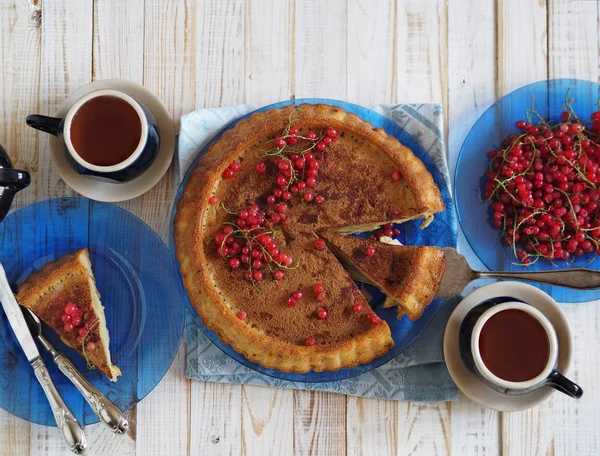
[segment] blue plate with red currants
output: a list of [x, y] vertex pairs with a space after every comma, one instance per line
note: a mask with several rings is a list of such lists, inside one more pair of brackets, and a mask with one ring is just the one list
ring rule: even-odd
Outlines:
[[[457, 228], [451, 196], [442, 173], [432, 158], [415, 137], [400, 126], [412, 121], [406, 116], [396, 122], [367, 108], [344, 102], [327, 99], [298, 99], [282, 102], [261, 108], [254, 112], [260, 112], [291, 105], [299, 105], [303, 103], [316, 104], [321, 103], [343, 107], [346, 111], [356, 114], [376, 127], [380, 127], [411, 149], [423, 162], [432, 175], [441, 192], [442, 198], [446, 207], [445, 211], [436, 215], [432, 223], [425, 229], [420, 229], [422, 220], [411, 221], [395, 226], [396, 231], [390, 228], [392, 234], [405, 245], [456, 246], [457, 236]], [[216, 333], [205, 326], [190, 302], [181, 282], [182, 290], [186, 297], [185, 301], [191, 316], [208, 338], [225, 353], [235, 360], [256, 371], [279, 379], [298, 382], [326, 382], [347, 379], [379, 367], [400, 354], [417, 339], [433, 319], [442, 303], [442, 299], [434, 299], [417, 321], [411, 321], [407, 318], [397, 319], [395, 308], [383, 308], [384, 296], [376, 287], [364, 285], [367, 293], [371, 295], [370, 304], [378, 316], [387, 322], [391, 330], [394, 346], [389, 352], [369, 363], [332, 372], [310, 372], [303, 374], [281, 372], [266, 368], [245, 358], [230, 346], [222, 342]], [[179, 198], [197, 161], [222, 134], [241, 120], [250, 117], [254, 111], [226, 127], [198, 152], [198, 157], [190, 167], [181, 185], [175, 202], [172, 219], [175, 217]], [[422, 122], [422, 128], [436, 129], [435, 133], [439, 135], [436, 127], [427, 121], [411, 119], [416, 122]], [[171, 251], [175, 254], [174, 241], [172, 228], [171, 239]]]
[[[466, 138], [459, 155], [455, 177], [455, 198], [460, 223], [467, 240], [479, 258], [491, 271], [537, 271], [584, 267], [599, 269], [600, 237], [600, 122], [600, 85], [595, 82], [571, 79], [556, 79], [527, 85], [501, 98], [480, 117]], [[536, 285], [560, 302], [582, 302], [600, 298], [600, 290], [577, 290], [545, 285]]]

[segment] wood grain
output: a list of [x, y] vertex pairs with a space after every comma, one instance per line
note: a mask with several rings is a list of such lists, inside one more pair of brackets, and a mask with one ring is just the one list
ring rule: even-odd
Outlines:
[[[598, 454], [600, 447], [597, 431], [600, 425], [600, 411], [597, 406], [600, 401], [600, 395], [594, 386], [598, 377], [597, 355], [600, 349], [600, 341], [597, 336], [600, 325], [600, 301], [580, 304], [562, 304], [573, 333], [574, 359], [569, 376], [584, 388], [584, 396], [579, 402], [556, 392], [548, 400], [535, 409], [520, 413], [504, 414], [502, 430], [503, 454]], [[571, 77], [597, 81], [598, 55], [598, 2], [580, 2], [552, 1], [548, 8], [549, 39], [548, 60], [548, 74], [550, 78]]]
[[[124, 2], [116, 0], [95, 0], [93, 4], [92, 80], [109, 79], [124, 79], [143, 84], [143, 66], [144, 46], [143, 41], [139, 40], [128, 39], [132, 30], [143, 30], [144, 15], [139, 13], [144, 11], [144, 2], [139, 0]], [[134, 455], [136, 451], [136, 426], [131, 426], [127, 436], [114, 435], [109, 429], [100, 425], [86, 427], [90, 449], [94, 449], [94, 454], [112, 455], [117, 451], [123, 455]], [[144, 220], [152, 226], [157, 225], [152, 218], [153, 212], [147, 208], [152, 208], [154, 204], [143, 204], [144, 199], [148, 198], [148, 193], [135, 201], [131, 201], [120, 205]], [[129, 421], [133, 424], [137, 422], [137, 407], [133, 406], [127, 413]]]
[[222, 384], [206, 382], [192, 381], [190, 392], [190, 442], [189, 455], [201, 455], [208, 454], [216, 456], [225, 455], [235, 456], [241, 454], [242, 450], [241, 432], [242, 410], [241, 386], [234, 384]]
[[245, 29], [246, 25], [245, 16], [247, 2], [243, 0], [211, 0], [198, 5], [196, 23], [198, 27], [196, 35], [196, 53], [195, 64], [197, 69], [195, 84], [196, 89], [195, 108], [212, 107], [243, 104], [245, 100]]
[[[144, 85], [162, 99], [173, 116], [176, 126], [181, 113], [193, 110], [195, 94], [195, 82], [196, 2], [188, 1], [172, 1], [146, 0], [144, 6], [144, 54], [143, 63]], [[189, 407], [190, 393], [190, 382], [184, 377], [185, 353], [185, 342], [183, 342], [171, 368], [156, 389], [137, 406], [137, 429], [136, 452], [141, 455], [188, 454], [190, 446], [190, 411]], [[142, 209], [144, 218], [165, 240], [169, 229], [170, 214], [175, 188], [173, 166], [160, 183], [135, 203], [131, 202], [129, 208]]]
[[[93, 8], [91, 0], [82, 0], [75, 3], [64, 0], [43, 3], [41, 21], [41, 74], [39, 84], [39, 101], [40, 113], [53, 115], [66, 96], [75, 89], [91, 81], [92, 31]], [[51, 166], [48, 139], [45, 134], [40, 133], [38, 170], [37, 177], [36, 198], [40, 200], [52, 197], [60, 197], [74, 194], [59, 177], [57, 171]], [[53, 454], [67, 451], [55, 428], [31, 425], [30, 445], [32, 454], [48, 453]]]
[[393, 401], [348, 397], [347, 406], [346, 431], [347, 437], [347, 455], [358, 456], [365, 454], [373, 454], [379, 456], [394, 455], [399, 454], [399, 430], [398, 403]]
[[365, 105], [381, 103], [388, 103], [397, 101], [396, 84], [395, 52], [396, 2], [381, 0], [374, 9], [372, 2], [368, 0], [348, 0], [347, 24], [347, 72], [345, 76], [347, 80], [347, 93], [348, 101]]
[[[70, 92], [91, 81], [92, 69], [92, 39], [93, 17], [92, 0], [84, 0], [73, 2], [65, 0], [42, 3], [42, 23], [41, 70], [39, 102], [41, 114], [53, 115]], [[40, 200], [56, 197], [76, 195], [60, 178], [58, 172], [51, 164], [48, 138], [46, 134], [40, 132], [41, 138], [39, 152], [39, 167], [36, 196]]]
[[548, 74], [547, 61], [548, 52], [547, 45], [547, 5], [545, 1], [516, 2], [508, 0], [497, 0], [497, 66], [498, 70], [497, 79], [497, 96], [500, 97], [522, 86], [535, 81], [547, 79]]
[[346, 398], [342, 395], [323, 392], [294, 391], [294, 454], [299, 456], [324, 454], [333, 455], [342, 455], [346, 453]]
[[[196, 108], [239, 104], [244, 103], [245, 93], [244, 54], [245, 13], [246, 3], [242, 0], [211, 0], [198, 5], [196, 16], [197, 31], [195, 35], [196, 45], [195, 66]], [[189, 386], [190, 402], [190, 421], [189, 426], [190, 442], [189, 455], [240, 455], [242, 450], [242, 385], [192, 381]]]
[[293, 50], [294, 24], [294, 3], [275, 0], [266, 0], [259, 2], [247, 2], [245, 14], [245, 92], [246, 102], [260, 106], [291, 98], [294, 85], [293, 81], [295, 60]]
[[396, 93], [397, 101], [404, 103], [441, 102], [446, 107], [446, 98], [448, 73], [447, 38], [447, 12], [446, 3], [435, 0], [411, 0], [397, 3], [395, 29]]
[[[14, 202], [15, 209], [35, 201], [36, 189], [35, 180], [38, 168], [38, 135], [25, 124], [23, 120], [29, 114], [39, 110], [39, 89], [41, 38], [41, 28], [37, 17], [32, 16], [33, 4], [16, 1], [0, 1], [0, 142], [5, 148], [16, 167], [28, 170], [32, 175], [34, 182], [28, 189], [19, 193]], [[31, 424], [15, 417], [0, 408], [0, 456], [23, 455], [30, 455], [30, 444]]]
[[285, 454], [291, 454], [294, 448], [293, 429], [294, 424], [293, 411], [294, 404], [292, 391], [287, 389], [274, 389], [256, 386], [244, 385], [242, 389], [242, 455]]
[[322, 9], [323, 2], [319, 0], [297, 0], [295, 6], [294, 46], [295, 58], [294, 93], [296, 98], [314, 97], [345, 100], [347, 96], [347, 40], [348, 30], [346, 0], [327, 1], [327, 8], [323, 9], [321, 14], [314, 14]]
[[[327, 2], [327, 8], [323, 9], [321, 0], [297, 0], [295, 6], [294, 45], [295, 71], [293, 92], [296, 98], [315, 97], [339, 99], [343, 100], [347, 98], [346, 73], [347, 60], [346, 55], [347, 21], [345, 0], [336, 0]], [[345, 430], [346, 410], [346, 396], [319, 392], [293, 391], [294, 411], [294, 455], [346, 454], [346, 434]], [[323, 10], [322, 14], [314, 13]]]

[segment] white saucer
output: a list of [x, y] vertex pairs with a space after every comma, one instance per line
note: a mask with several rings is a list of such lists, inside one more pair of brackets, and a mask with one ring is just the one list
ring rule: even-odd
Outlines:
[[572, 345], [571, 330], [564, 314], [557, 303], [548, 295], [539, 289], [527, 284], [516, 282], [496, 282], [477, 289], [470, 294], [461, 301], [451, 315], [444, 334], [444, 357], [451, 376], [461, 391], [472, 400], [486, 407], [504, 412], [520, 411], [534, 407], [548, 398], [555, 390], [549, 387], [544, 387], [527, 394], [516, 396], [507, 396], [492, 389], [484, 383], [468, 369], [463, 362], [459, 352], [459, 331], [463, 320], [469, 311], [481, 302], [494, 297], [507, 296], [519, 299], [535, 307], [543, 313], [555, 327], [557, 333], [559, 348], [558, 369], [567, 376], [571, 363], [572, 357]]
[[62, 179], [79, 194], [94, 200], [106, 202], [116, 202], [128, 200], [139, 196], [146, 192], [156, 185], [168, 170], [174, 154], [175, 146], [175, 136], [172, 118], [164, 104], [151, 92], [142, 86], [133, 82], [116, 79], [106, 79], [93, 82], [82, 87], [71, 93], [56, 112], [56, 117], [64, 117], [73, 103], [83, 96], [93, 91], [103, 89], [112, 89], [119, 90], [139, 100], [150, 110], [156, 119], [160, 136], [160, 147], [157, 157], [149, 169], [139, 177], [131, 181], [123, 183], [115, 183], [102, 181], [77, 173], [68, 162], [63, 150], [64, 145], [60, 138], [50, 135], [50, 150], [53, 163]]

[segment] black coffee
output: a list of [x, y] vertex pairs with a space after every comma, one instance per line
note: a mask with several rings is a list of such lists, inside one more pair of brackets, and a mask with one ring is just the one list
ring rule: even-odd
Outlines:
[[498, 377], [508, 381], [518, 382], [530, 380], [540, 374], [546, 366], [549, 358], [550, 345], [546, 331], [539, 321], [528, 313], [515, 309], [510, 309], [499, 312], [491, 317], [484, 325], [481, 331], [479, 341], [479, 348], [483, 362], [490, 371]]
[[73, 146], [78, 155], [88, 163], [99, 166], [111, 166], [121, 163], [131, 156], [140, 142], [142, 128], [137, 111], [128, 103], [120, 98], [109, 96], [101, 96], [92, 99], [84, 104], [77, 112], [74, 117], [71, 126], [70, 135]]

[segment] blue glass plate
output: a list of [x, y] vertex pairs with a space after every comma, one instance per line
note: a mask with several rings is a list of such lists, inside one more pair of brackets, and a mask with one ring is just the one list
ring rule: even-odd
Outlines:
[[[220, 340], [216, 333], [206, 327], [190, 303], [180, 280], [180, 285], [186, 297], [185, 301], [192, 316], [207, 337], [224, 352], [235, 360], [256, 371], [279, 379], [300, 382], [323, 382], [347, 379], [381, 366], [401, 353], [412, 344], [429, 324], [437, 312], [442, 302], [437, 298], [428, 306], [419, 320], [412, 322], [407, 318], [397, 319], [395, 308], [383, 309], [384, 295], [374, 287], [365, 286], [373, 297], [369, 302], [377, 314], [389, 324], [395, 344], [392, 350], [370, 363], [333, 372], [309, 372], [305, 374], [286, 373], [266, 368], [250, 361]], [[292, 105], [324, 103], [341, 107], [347, 111], [356, 114], [376, 127], [381, 127], [389, 134], [394, 136], [413, 151], [424, 163], [439, 187], [447, 210], [437, 215], [434, 220], [424, 231], [419, 229], [420, 221], [413, 221], [396, 226], [402, 232], [398, 238], [402, 243], [409, 245], [456, 246], [457, 236], [457, 228], [452, 199], [443, 177], [430, 157], [419, 142], [393, 121], [367, 108], [344, 102], [326, 99], [299, 99], [277, 103], [261, 108], [254, 112], [260, 112]], [[188, 171], [179, 189], [173, 212], [171, 226], [176, 213], [177, 203], [188, 180], [191, 171], [195, 166], [197, 158]], [[226, 127], [208, 144], [200, 151], [198, 157], [204, 154], [213, 142], [240, 120], [247, 118], [254, 113], [250, 113]], [[175, 253], [173, 236], [172, 232], [171, 237], [171, 249]]]
[[[45, 325], [44, 333], [54, 346], [71, 360], [84, 376], [123, 410], [130, 408], [146, 396], [161, 380], [174, 359], [182, 336], [185, 312], [170, 253], [160, 238], [143, 222], [128, 212], [111, 204], [94, 202], [84, 198], [64, 198], [44, 201], [26, 207], [9, 215], [0, 226], [0, 257], [12, 285], [17, 285], [46, 263], [68, 253], [87, 247], [90, 252], [94, 272], [106, 315], [113, 361], [122, 371], [123, 375], [114, 383], [96, 370], [88, 370], [84, 359], [72, 349], [64, 345], [56, 333]], [[0, 309], [0, 407], [25, 420], [54, 427], [55, 422], [49, 406], [28, 362], [9, 329], [5, 314]], [[78, 420], [84, 425], [97, 423], [98, 419], [76, 389], [56, 367], [47, 353], [40, 349], [43, 358], [58, 389]]]
[[[511, 264], [516, 261], [510, 248], [506, 246], [498, 239], [499, 233], [490, 223], [491, 212], [487, 203], [483, 200], [484, 188], [484, 174], [489, 162], [487, 152], [499, 146], [504, 139], [512, 133], [518, 133], [515, 124], [517, 120], [526, 118], [526, 111], [532, 108], [532, 101], [537, 112], [547, 120], [558, 121], [560, 114], [564, 109], [567, 92], [572, 107], [581, 119], [589, 120], [591, 112], [597, 110], [600, 93], [600, 85], [595, 82], [571, 79], [556, 79], [527, 85], [503, 97], [488, 109], [475, 124], [466, 138], [459, 155], [455, 175], [455, 197], [460, 223], [466, 238], [474, 252], [488, 269], [497, 271], [550, 270], [559, 268], [580, 267], [586, 266], [597, 270], [600, 266], [600, 261], [592, 255], [579, 257], [570, 267], [563, 261], [556, 262], [556, 267], [544, 259], [527, 267]], [[546, 285], [536, 285], [560, 302], [583, 302], [600, 298], [600, 290], [581, 291]]]

